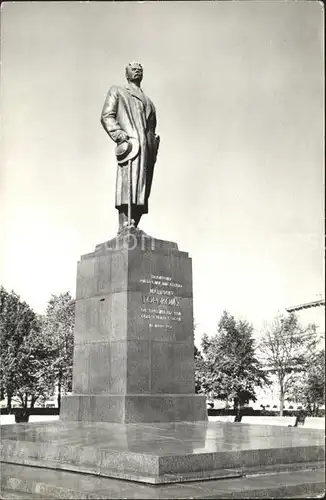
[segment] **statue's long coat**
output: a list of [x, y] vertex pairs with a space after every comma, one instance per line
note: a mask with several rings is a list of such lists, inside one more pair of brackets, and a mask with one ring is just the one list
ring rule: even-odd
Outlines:
[[[156, 160], [158, 145], [158, 141], [155, 135], [156, 121], [156, 114], [154, 105], [151, 101], [140, 89], [129, 86], [124, 87], [112, 86], [109, 90], [103, 108], [101, 118], [101, 123], [113, 141], [117, 142], [118, 135], [122, 131], [127, 133], [129, 137], [133, 137], [139, 139], [140, 149], [140, 153], [132, 162], [131, 176], [132, 182], [132, 204], [136, 205], [141, 209], [142, 213], [148, 213], [148, 198], [150, 193], [152, 182], [154, 165]], [[115, 204], [117, 208], [128, 204], [128, 163], [121, 166], [117, 165], [116, 196]]]

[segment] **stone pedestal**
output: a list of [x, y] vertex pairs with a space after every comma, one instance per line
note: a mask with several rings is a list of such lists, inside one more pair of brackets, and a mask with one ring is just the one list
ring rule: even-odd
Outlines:
[[122, 423], [143, 422], [163, 422], [207, 420], [206, 397], [195, 395], [194, 370], [192, 271], [191, 260], [186, 252], [179, 251], [175, 243], [154, 239], [139, 230], [133, 230], [97, 247], [93, 253], [82, 256], [78, 265], [77, 278], [74, 359], [73, 376], [73, 394], [62, 399], [60, 419], [65, 420], [101, 421]]
[[[83, 256], [78, 264], [73, 395], [63, 398], [60, 421], [10, 425], [4, 426], [1, 437], [0, 461], [6, 462], [2, 482], [4, 489], [14, 488], [20, 499], [26, 490], [60, 498], [191, 498], [224, 497], [230, 491], [229, 498], [237, 496], [240, 490], [248, 497], [248, 479], [240, 477], [249, 474], [272, 474], [281, 496], [294, 497], [296, 492], [315, 493], [322, 490], [321, 475], [325, 453], [323, 432], [296, 428], [207, 421], [205, 397], [194, 394], [194, 356], [191, 261], [186, 252], [179, 252], [176, 244], [147, 238], [139, 230], [126, 237], [122, 237], [97, 247], [94, 253]], [[266, 486], [264, 478], [262, 487], [252, 495], [266, 498], [267, 489], [275, 499], [275, 485]], [[296, 484], [292, 476], [282, 486], [277, 483], [289, 474], [277, 474], [288, 470], [300, 470]], [[302, 475], [310, 467], [319, 468], [319, 475], [302, 480]], [[8, 463], [16, 464], [14, 470], [8, 470]], [[72, 471], [79, 472], [69, 479]], [[32, 475], [31, 466], [37, 467]], [[82, 483], [75, 480], [82, 477]]]

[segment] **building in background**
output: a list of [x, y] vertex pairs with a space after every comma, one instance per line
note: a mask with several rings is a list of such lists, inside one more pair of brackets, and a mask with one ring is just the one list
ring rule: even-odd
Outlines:
[[325, 299], [321, 299], [311, 302], [309, 302], [294, 306], [288, 307], [286, 309], [287, 312], [290, 313], [294, 312], [298, 317], [299, 321], [302, 325], [304, 327], [308, 326], [309, 323], [314, 323], [317, 328], [317, 333], [320, 339], [320, 346], [322, 349], [324, 345], [325, 331]]

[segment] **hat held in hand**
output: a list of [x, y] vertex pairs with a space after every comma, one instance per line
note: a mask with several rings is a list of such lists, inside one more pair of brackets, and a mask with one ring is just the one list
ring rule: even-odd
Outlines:
[[130, 138], [126, 141], [122, 142], [118, 144], [115, 150], [117, 161], [119, 165], [126, 163], [135, 159], [139, 152], [139, 143], [137, 139], [133, 138]]

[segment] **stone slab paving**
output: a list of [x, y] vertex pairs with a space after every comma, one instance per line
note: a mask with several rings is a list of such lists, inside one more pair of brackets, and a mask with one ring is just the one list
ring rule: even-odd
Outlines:
[[294, 426], [297, 417], [291, 416], [281, 416], [283, 417], [277, 416], [246, 416], [246, 415], [242, 417], [241, 424], [263, 425], [282, 426], [288, 427], [286, 426]]
[[320, 429], [325, 431], [325, 417], [306, 417], [304, 424], [304, 428]]
[[[30, 415], [29, 419], [29, 423], [42, 422], [55, 421], [59, 420], [59, 415]], [[15, 424], [15, 415], [0, 415], [0, 426], [5, 425], [11, 425]]]

